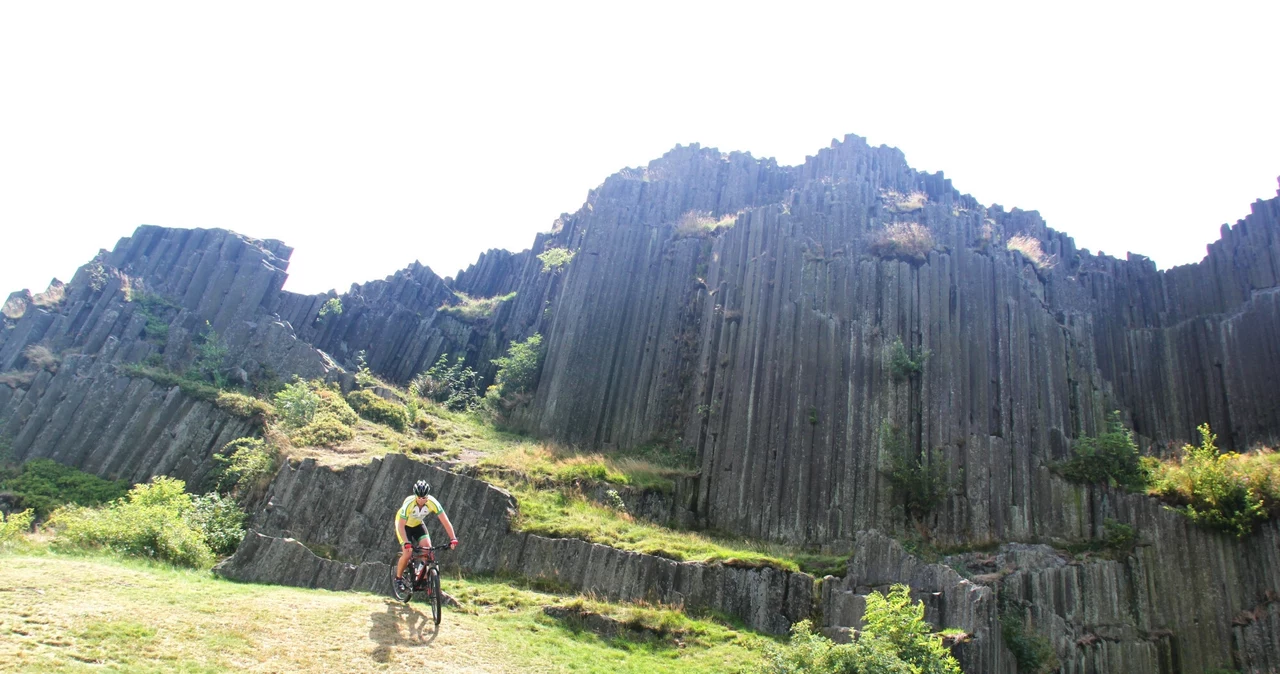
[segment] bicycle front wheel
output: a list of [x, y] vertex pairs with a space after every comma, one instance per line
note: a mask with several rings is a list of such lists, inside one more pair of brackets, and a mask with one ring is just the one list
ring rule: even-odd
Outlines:
[[435, 625], [439, 626], [442, 616], [442, 601], [438, 569], [433, 566], [428, 572], [428, 591], [430, 595], [430, 599], [432, 615]]

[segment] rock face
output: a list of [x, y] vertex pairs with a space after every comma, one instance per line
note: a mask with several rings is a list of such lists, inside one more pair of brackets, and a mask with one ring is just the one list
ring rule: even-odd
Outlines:
[[[982, 206], [939, 174], [914, 172], [899, 151], [849, 136], [794, 167], [694, 145], [612, 176], [522, 254], [491, 250], [452, 280], [417, 264], [338, 296], [345, 311], [319, 316], [331, 295], [303, 296], [281, 291], [289, 248], [223, 231], [143, 228], [81, 269], [67, 286], [39, 295], [13, 293], [0, 314], [0, 433], [21, 456], [51, 456], [106, 474], [136, 477], [172, 471], [198, 478], [219, 442], [254, 429], [206, 404], [124, 374], [119, 365], [150, 361], [180, 372], [194, 362], [194, 338], [213, 330], [229, 347], [223, 365], [258, 381], [290, 375], [337, 378], [362, 350], [375, 373], [402, 384], [444, 355], [459, 356], [491, 382], [494, 357], [534, 332], [544, 335], [544, 363], [532, 400], [512, 412], [512, 424], [562, 442], [609, 452], [659, 442], [696, 454], [701, 473], [675, 501], [644, 505], [649, 516], [752, 537], [872, 555], [842, 582], [821, 588], [828, 628], [852, 627], [862, 591], [880, 582], [911, 581], [937, 615], [983, 635], [960, 647], [979, 671], [1013, 671], [994, 633], [1000, 603], [1026, 607], [1025, 621], [1050, 639], [1066, 671], [1194, 671], [1226, 665], [1259, 672], [1277, 666], [1280, 581], [1275, 525], [1241, 542], [1201, 530], [1145, 498], [1064, 483], [1051, 470], [1078, 438], [1098, 432], [1108, 410], [1120, 409], [1150, 453], [1168, 455], [1208, 421], [1228, 449], [1280, 441], [1280, 350], [1280, 198], [1256, 202], [1247, 218], [1224, 230], [1201, 263], [1162, 271], [1137, 254], [1122, 260], [1082, 250], [1032, 212]], [[797, 616], [803, 598], [805, 581], [738, 569], [693, 572], [681, 565], [507, 532], [508, 496], [439, 475], [449, 500], [478, 532], [458, 561], [475, 570], [515, 570], [626, 598], [657, 596], [731, 610], [772, 632]], [[905, 558], [865, 532], [910, 533], [903, 507], [884, 476], [892, 439], [944, 466], [952, 491], [923, 524], [938, 545], [1067, 543], [1099, 539], [1109, 518], [1133, 526], [1144, 545], [1123, 560], [1071, 564], [1042, 549], [1001, 548], [1000, 561], [1014, 570], [989, 588]], [[327, 474], [305, 466], [282, 473], [255, 524], [263, 533], [330, 547], [343, 559], [361, 563], [390, 536], [383, 503], [395, 490], [381, 468]], [[936, 245], [917, 254], [896, 254], [884, 243], [891, 226], [926, 229]], [[469, 317], [445, 308], [465, 299], [507, 297], [490, 314]], [[560, 270], [544, 270], [537, 254], [566, 247], [575, 257]], [[918, 373], [893, 366], [899, 350], [922, 360]], [[61, 364], [29, 355], [33, 344], [50, 348]], [[134, 300], [139, 293], [165, 298], [159, 310]]]
[[442, 555], [442, 561], [472, 572], [512, 574], [615, 600], [646, 601], [719, 611], [739, 618], [755, 629], [781, 635], [813, 610], [814, 578], [801, 573], [678, 562], [569, 539], [552, 539], [510, 530], [516, 504], [509, 494], [484, 482], [410, 460], [402, 455], [390, 455], [367, 464], [336, 471], [310, 460], [283, 468], [267, 491], [250, 526], [265, 538], [280, 540], [287, 537], [349, 565], [351, 570], [308, 560], [295, 547], [253, 538], [253, 545], [241, 547], [221, 571], [227, 577], [335, 589], [369, 589], [364, 581], [367, 564], [388, 563], [399, 554], [391, 519], [395, 509], [408, 493], [408, 486], [419, 479], [427, 479], [447, 511], [462, 544], [456, 551]]

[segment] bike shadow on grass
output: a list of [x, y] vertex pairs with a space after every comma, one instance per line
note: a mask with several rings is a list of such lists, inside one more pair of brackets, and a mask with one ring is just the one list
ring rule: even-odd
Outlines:
[[370, 655], [375, 661], [383, 663], [389, 662], [392, 647], [419, 647], [430, 646], [439, 634], [439, 626], [435, 624], [426, 605], [420, 610], [415, 606], [387, 598], [385, 611], [372, 613], [369, 637], [378, 645]]

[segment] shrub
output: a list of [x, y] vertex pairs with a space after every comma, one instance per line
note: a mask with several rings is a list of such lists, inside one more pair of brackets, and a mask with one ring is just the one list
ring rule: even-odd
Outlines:
[[298, 428], [306, 425], [311, 422], [319, 408], [321, 400], [319, 395], [305, 382], [299, 380], [288, 385], [274, 397], [275, 407], [281, 423], [287, 428]]
[[316, 414], [310, 424], [298, 429], [289, 435], [291, 441], [299, 446], [310, 446], [331, 447], [350, 440], [355, 436], [352, 428], [333, 415], [328, 413]]
[[1041, 242], [1037, 239], [1028, 235], [1022, 234], [1009, 238], [1005, 245], [1008, 250], [1018, 252], [1028, 259], [1038, 270], [1043, 271], [1050, 269], [1056, 265], [1056, 256], [1047, 256], [1042, 249]]
[[145, 293], [135, 293], [130, 296], [129, 300], [137, 305], [138, 309], [146, 319], [144, 330], [144, 338], [161, 344], [167, 341], [169, 330], [168, 314], [179, 308], [176, 304], [160, 295]]
[[122, 481], [109, 481], [88, 473], [61, 464], [49, 459], [34, 459], [25, 463], [8, 478], [0, 482], [0, 489], [12, 492], [17, 496], [21, 507], [32, 509], [37, 519], [42, 519], [58, 506], [69, 503], [87, 506], [98, 505], [123, 496], [128, 491], [128, 484]]
[[468, 410], [473, 408], [479, 403], [479, 393], [477, 387], [477, 373], [469, 367], [464, 367], [461, 355], [450, 365], [447, 354], [442, 354], [434, 365], [426, 371], [414, 377], [410, 384], [410, 395], [429, 399], [440, 403], [450, 410]]
[[275, 409], [270, 403], [244, 394], [226, 391], [219, 391], [214, 400], [215, 405], [228, 413], [245, 418], [254, 419], [264, 423], [274, 416]]
[[736, 223], [737, 213], [726, 214], [719, 218], [714, 217], [711, 213], [704, 211], [689, 211], [682, 215], [673, 229], [673, 239], [707, 236], [731, 227]]
[[194, 528], [202, 532], [205, 544], [215, 555], [228, 555], [234, 552], [244, 537], [245, 531], [243, 526], [247, 516], [245, 512], [239, 508], [233, 500], [227, 499], [216, 493], [211, 493], [201, 496], [196, 496], [191, 499], [192, 507], [189, 518]]
[[327, 300], [322, 306], [318, 312], [318, 318], [324, 318], [330, 315], [341, 315], [343, 312], [343, 306], [340, 298], [335, 297]]
[[931, 632], [931, 626], [925, 622], [923, 602], [911, 602], [908, 586], [892, 585], [888, 596], [874, 590], [867, 598], [867, 604], [863, 617], [864, 627], [857, 641], [851, 644], [836, 644], [814, 632], [809, 620], [794, 624], [789, 643], [782, 647], [766, 647], [766, 661], [759, 671], [768, 674], [791, 674], [801, 672], [820, 672], [826, 674], [870, 674], [891, 673], [914, 674], [960, 674], [959, 664], [943, 645], [941, 635]]
[[12, 513], [6, 516], [0, 513], [0, 547], [16, 539], [23, 533], [30, 530], [34, 517], [34, 511], [29, 508], [23, 511]]
[[244, 437], [227, 443], [220, 454], [215, 454], [214, 458], [217, 465], [212, 475], [214, 487], [217, 491], [226, 494], [235, 493], [252, 486], [262, 479], [275, 472], [277, 451], [260, 438]]
[[76, 506], [62, 506], [50, 516], [49, 525], [57, 531], [56, 545], [64, 546], [104, 548], [122, 554], [152, 558], [183, 566], [205, 568], [211, 565], [214, 557], [203, 533], [191, 519], [194, 503], [181, 480], [160, 476], [148, 483], [135, 486], [126, 497], [100, 508]]
[[1243, 537], [1252, 532], [1258, 524], [1272, 517], [1280, 516], [1280, 456], [1270, 452], [1262, 452], [1246, 455], [1228, 452], [1220, 455], [1216, 445], [1216, 438], [1206, 423], [1197, 428], [1202, 438], [1199, 446], [1184, 445], [1180, 459], [1166, 462], [1148, 460], [1144, 462], [1152, 476], [1150, 493], [1172, 503], [1198, 524]]
[[1011, 602], [1002, 606], [1000, 613], [1000, 622], [1003, 641], [1013, 654], [1018, 665], [1019, 674], [1044, 674], [1058, 670], [1059, 660], [1048, 638], [1026, 625], [1021, 611], [1013, 606]]
[[931, 355], [929, 349], [919, 350], [914, 348], [908, 349], [900, 339], [896, 339], [890, 346], [890, 354], [889, 365], [890, 371], [895, 381], [904, 381], [912, 377], [920, 375], [923, 371], [924, 364]]
[[312, 382], [313, 389], [320, 398], [317, 415], [324, 414], [331, 415], [341, 423], [348, 426], [354, 426], [358, 421], [358, 415], [341, 395], [336, 385], [323, 386], [316, 382]]
[[408, 427], [408, 414], [403, 406], [383, 399], [370, 391], [356, 390], [348, 394], [346, 399], [352, 409], [360, 416], [370, 421], [383, 424], [403, 433]]
[[449, 315], [467, 322], [475, 322], [489, 319], [496, 310], [499, 305], [515, 298], [518, 293], [512, 292], [505, 295], [486, 298], [473, 298], [463, 292], [454, 292], [459, 301], [456, 305], [444, 304], [436, 311], [443, 314]]
[[928, 228], [917, 223], [891, 223], [872, 237], [869, 248], [872, 254], [885, 258], [901, 259], [912, 263], [922, 263], [926, 261], [929, 253], [934, 250], [936, 245], [931, 232]]
[[1133, 439], [1132, 432], [1123, 426], [1118, 410], [1108, 415], [1106, 431], [1095, 437], [1088, 437], [1077, 440], [1072, 449], [1072, 457], [1059, 466], [1059, 470], [1064, 477], [1075, 482], [1105, 484], [1134, 491], [1141, 491], [1146, 487], [1149, 479], [1147, 472], [1142, 466], [1138, 449]]
[[542, 357], [542, 336], [536, 333], [521, 342], [512, 342], [508, 348], [507, 355], [492, 360], [497, 367], [494, 383], [502, 397], [531, 390], [536, 384]]
[[210, 382], [217, 388], [221, 389], [226, 387], [227, 383], [225, 375], [222, 370], [223, 362], [229, 351], [227, 346], [207, 320], [204, 329], [193, 337], [192, 344], [196, 354], [192, 365], [185, 375], [189, 379], [205, 382]]
[[560, 247], [549, 248], [536, 257], [543, 263], [542, 272], [546, 273], [556, 271], [568, 265], [574, 257], [575, 252], [566, 248]]
[[946, 496], [949, 487], [944, 460], [940, 449], [916, 457], [909, 446], [905, 434], [901, 428], [886, 422], [881, 429], [882, 444], [889, 460], [889, 470], [885, 473], [895, 498], [902, 503], [906, 515], [913, 520], [922, 521], [942, 503]]

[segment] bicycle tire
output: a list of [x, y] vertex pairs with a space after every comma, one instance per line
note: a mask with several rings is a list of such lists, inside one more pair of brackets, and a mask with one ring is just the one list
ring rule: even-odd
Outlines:
[[438, 569], [433, 565], [428, 572], [428, 591], [430, 595], [430, 599], [432, 615], [435, 625], [439, 626], [442, 616], [442, 604], [439, 574]]

